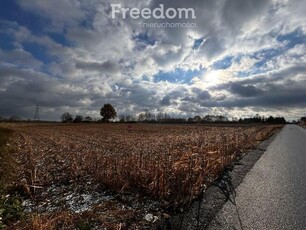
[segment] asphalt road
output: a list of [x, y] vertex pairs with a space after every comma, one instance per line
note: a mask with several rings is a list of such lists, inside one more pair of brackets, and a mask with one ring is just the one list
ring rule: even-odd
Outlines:
[[283, 229], [306, 230], [306, 130], [294, 125], [286, 125], [269, 146], [266, 151], [253, 167], [248, 173], [241, 184], [236, 188], [236, 195], [233, 202], [227, 201], [210, 225], [208, 229], [270, 229]]

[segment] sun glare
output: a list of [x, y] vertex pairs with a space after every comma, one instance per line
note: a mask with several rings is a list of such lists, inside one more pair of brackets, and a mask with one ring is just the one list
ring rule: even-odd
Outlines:
[[211, 85], [215, 85], [219, 83], [221, 79], [221, 75], [222, 75], [221, 71], [219, 71], [213, 70], [208, 72], [203, 76], [203, 80], [206, 84]]

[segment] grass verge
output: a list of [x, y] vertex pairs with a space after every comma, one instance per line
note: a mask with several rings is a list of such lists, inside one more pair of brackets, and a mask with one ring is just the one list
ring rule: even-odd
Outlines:
[[9, 224], [18, 220], [22, 217], [23, 213], [22, 202], [21, 198], [17, 195], [9, 193], [13, 187], [16, 186], [17, 176], [18, 164], [16, 160], [13, 155], [13, 150], [8, 144], [8, 140], [12, 132], [8, 129], [0, 128], [0, 229], [5, 229]]

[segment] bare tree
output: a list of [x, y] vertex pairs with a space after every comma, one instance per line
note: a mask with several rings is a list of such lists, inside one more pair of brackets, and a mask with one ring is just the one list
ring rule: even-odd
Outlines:
[[72, 122], [73, 121], [73, 117], [72, 114], [68, 113], [70, 112], [66, 112], [62, 114], [61, 118], [62, 122], [68, 123], [66, 122]]

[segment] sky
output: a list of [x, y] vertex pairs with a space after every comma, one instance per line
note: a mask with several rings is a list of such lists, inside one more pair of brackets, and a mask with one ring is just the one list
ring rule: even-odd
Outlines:
[[[33, 118], [37, 103], [40, 108], [40, 118], [46, 120], [59, 120], [64, 111], [85, 116], [99, 117], [99, 110], [106, 103], [111, 103], [119, 114], [138, 114], [144, 111], [149, 111], [153, 113], [164, 112], [176, 117], [204, 116], [208, 114], [239, 118], [253, 116], [257, 114], [264, 116], [283, 116], [289, 120], [301, 118], [306, 112], [306, 0], [174, 0], [124, 0], [120, 1], [100, 0], [54, 0], [50, 1], [34, 0], [1, 0], [0, 5], [0, 117], [16, 115], [26, 119]], [[194, 8], [196, 18], [146, 19], [141, 17], [134, 19], [129, 15], [124, 19], [119, 13], [113, 19], [111, 4], [120, 4], [124, 7], [153, 10], [161, 4], [166, 8]], [[143, 23], [196, 23], [195, 27], [177, 28], [145, 28]]]

